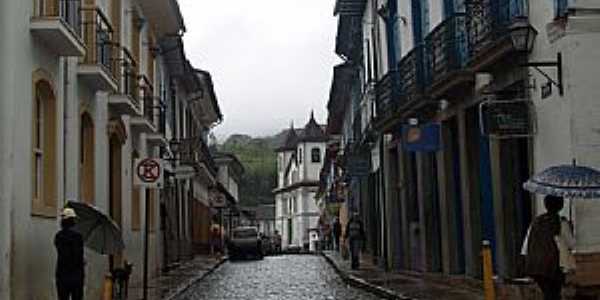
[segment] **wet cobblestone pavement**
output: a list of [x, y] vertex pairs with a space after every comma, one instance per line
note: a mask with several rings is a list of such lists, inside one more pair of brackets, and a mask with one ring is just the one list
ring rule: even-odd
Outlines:
[[199, 300], [203, 299], [218, 300], [277, 300], [281, 299], [302, 300], [306, 299], [323, 300], [372, 300], [380, 298], [361, 290], [346, 285], [321, 256], [299, 255], [297, 256], [285, 256], [267, 257], [261, 261], [243, 261], [227, 262], [211, 275], [176, 298], [178, 300]]

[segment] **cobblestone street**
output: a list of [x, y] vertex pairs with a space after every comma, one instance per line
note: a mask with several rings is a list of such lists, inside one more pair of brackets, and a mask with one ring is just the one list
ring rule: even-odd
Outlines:
[[228, 262], [222, 266], [214, 273], [196, 285], [191, 287], [175, 299], [180, 300], [209, 299], [214, 300], [225, 300], [242, 299], [246, 300], [257, 299], [265, 300], [270, 299], [328, 299], [361, 300], [380, 299], [375, 296], [364, 291], [347, 286], [322, 257], [305, 255], [287, 256], [267, 257], [261, 261], [242, 261]]

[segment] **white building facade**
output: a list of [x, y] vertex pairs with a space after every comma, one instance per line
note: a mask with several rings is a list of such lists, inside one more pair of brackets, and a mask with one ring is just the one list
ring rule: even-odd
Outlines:
[[[182, 53], [181, 36], [185, 29], [177, 1], [95, 0], [38, 0], [34, 1], [1, 1], [0, 7], [1, 30], [0, 63], [12, 71], [0, 74], [0, 136], [4, 142], [0, 145], [0, 166], [5, 172], [0, 178], [0, 266], [0, 299], [55, 299], [54, 271], [56, 258], [53, 238], [59, 227], [58, 216], [67, 199], [82, 201], [95, 206], [112, 217], [122, 230], [126, 248], [124, 252], [111, 258], [86, 250], [86, 298], [101, 299], [105, 273], [128, 262], [134, 265], [130, 286], [130, 295], [137, 297], [143, 280], [144, 245], [148, 244], [147, 273], [154, 277], [166, 263], [160, 209], [168, 195], [157, 189], [140, 188], [133, 184], [135, 158], [160, 157], [170, 150], [167, 140], [188, 136], [192, 126], [204, 131], [209, 130], [220, 117], [220, 113], [204, 109], [203, 118], [196, 117], [203, 108], [188, 102], [200, 90], [188, 82], [199, 75], [189, 64]], [[178, 233], [191, 239], [189, 214], [172, 216], [179, 222]], [[182, 180], [176, 192], [180, 205], [188, 205], [190, 180]], [[176, 51], [180, 55], [177, 61], [170, 60]], [[175, 48], [164, 47], [175, 39]], [[147, 243], [144, 236], [145, 225], [148, 229]]]
[[292, 127], [288, 132], [285, 143], [277, 151], [278, 187], [274, 190], [275, 196], [275, 227], [282, 237], [282, 249], [293, 246], [307, 248], [309, 241], [309, 230], [317, 229], [320, 214], [315, 195], [318, 191], [320, 171], [323, 165], [324, 157], [328, 139], [322, 128], [311, 115], [310, 120], [302, 130], [296, 130]]

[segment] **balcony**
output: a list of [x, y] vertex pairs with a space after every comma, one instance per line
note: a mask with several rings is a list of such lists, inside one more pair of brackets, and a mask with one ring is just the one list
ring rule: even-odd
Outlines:
[[131, 124], [135, 131], [151, 134], [156, 133], [156, 128], [154, 112], [156, 108], [154, 104], [155, 97], [154, 94], [154, 88], [150, 80], [146, 75], [139, 76], [139, 94], [141, 98], [142, 109], [143, 115], [131, 119]]
[[375, 87], [376, 101], [376, 123], [379, 124], [388, 120], [396, 113], [401, 100], [400, 73], [396, 70], [391, 70], [382, 78], [377, 83]]
[[471, 0], [466, 3], [467, 10], [466, 23], [467, 41], [470, 59], [470, 66], [476, 71], [483, 70], [514, 51], [510, 37], [510, 31], [513, 24], [527, 20], [527, 0]]
[[82, 25], [83, 31], [83, 36], [87, 49], [87, 51], [82, 63], [78, 65], [78, 75], [87, 85], [97, 91], [104, 91], [115, 92], [118, 88], [117, 82], [115, 78], [117, 66], [116, 60], [113, 57], [116, 45], [113, 38], [113, 30], [108, 19], [99, 8], [84, 8], [82, 11], [84, 21]]
[[466, 34], [466, 14], [459, 13], [445, 20], [435, 28], [425, 39], [426, 59], [426, 76], [425, 80], [428, 86], [428, 94], [433, 98], [437, 98], [443, 96], [450, 91], [466, 82], [471, 82], [475, 79], [473, 73], [465, 69], [468, 62], [469, 55]]
[[81, 38], [82, 31], [81, 28], [81, 0], [35, 0], [34, 15], [30, 21], [30, 31], [33, 36], [44, 43], [48, 49], [58, 56], [85, 56], [86, 49]]
[[130, 52], [125, 47], [116, 52], [122, 56], [115, 59], [115, 63], [118, 82], [118, 91], [109, 97], [109, 109], [118, 115], [125, 115], [138, 116], [142, 114], [141, 105], [139, 99], [137, 64]]

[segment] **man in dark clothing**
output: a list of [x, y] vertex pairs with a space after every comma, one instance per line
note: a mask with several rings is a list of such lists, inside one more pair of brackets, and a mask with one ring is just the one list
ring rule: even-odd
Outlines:
[[552, 196], [546, 196], [544, 202], [547, 212], [537, 217], [532, 223], [527, 240], [525, 266], [526, 273], [534, 279], [544, 294], [544, 300], [560, 300], [562, 288], [565, 282], [565, 276], [560, 267], [559, 258], [559, 250], [554, 237], [561, 235], [561, 220], [559, 214], [565, 204], [563, 198]]
[[346, 227], [345, 234], [345, 240], [349, 241], [349, 246], [351, 254], [351, 266], [354, 270], [359, 268], [360, 264], [359, 260], [360, 258], [360, 253], [365, 236], [364, 228], [363, 224], [358, 215], [358, 213], [353, 213], [353, 215], [348, 223]]
[[339, 251], [340, 249], [340, 245], [339, 243], [342, 231], [341, 224], [338, 218], [335, 218], [335, 220], [333, 226], [333, 234], [334, 246], [334, 250]]
[[65, 208], [61, 215], [61, 225], [62, 229], [55, 235], [54, 243], [57, 250], [56, 279], [57, 292], [59, 300], [79, 300], [83, 299], [84, 272], [84, 243], [82, 235], [72, 230], [72, 228], [75, 224], [76, 214], [71, 208]]

